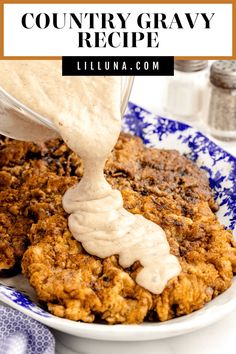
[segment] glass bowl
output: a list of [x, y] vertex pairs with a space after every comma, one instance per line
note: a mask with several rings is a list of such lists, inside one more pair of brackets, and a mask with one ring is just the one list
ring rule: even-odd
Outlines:
[[[40, 143], [53, 138], [59, 137], [59, 133], [56, 126], [48, 119], [35, 112], [23, 104], [7, 93], [4, 89], [0, 87], [0, 134], [12, 138], [19, 140], [36, 142]], [[123, 76], [121, 86], [121, 113], [123, 117], [125, 112], [132, 87], [134, 77], [128, 76]]]

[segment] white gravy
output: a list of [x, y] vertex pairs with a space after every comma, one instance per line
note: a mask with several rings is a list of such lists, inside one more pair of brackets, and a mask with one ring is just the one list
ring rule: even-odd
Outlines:
[[155, 294], [161, 294], [169, 279], [180, 274], [181, 267], [176, 257], [170, 254], [170, 250], [164, 230], [159, 226], [140, 215], [135, 215], [128, 212], [123, 208], [123, 200], [120, 192], [112, 189], [105, 179], [103, 172], [106, 159], [117, 141], [121, 127], [120, 105], [121, 93], [121, 77], [61, 77], [61, 61], [0, 61], [0, 85], [11, 95], [36, 112], [50, 119], [58, 128], [66, 144], [84, 160], [84, 175], [79, 184], [69, 189], [63, 197], [63, 206], [66, 212], [70, 214], [68, 221], [69, 227], [74, 237], [81, 242], [86, 251], [91, 254], [103, 258], [113, 255], [118, 255], [120, 265], [124, 268], [131, 266], [135, 261], [139, 261], [143, 267], [136, 277], [136, 282], [143, 287]]

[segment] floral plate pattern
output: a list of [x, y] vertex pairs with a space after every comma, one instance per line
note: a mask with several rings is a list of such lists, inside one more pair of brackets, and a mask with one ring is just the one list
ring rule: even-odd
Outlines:
[[[169, 149], [175, 149], [186, 155], [200, 167], [207, 172], [211, 186], [215, 192], [215, 196], [220, 206], [218, 216], [223, 224], [228, 228], [234, 230], [236, 225], [236, 186], [234, 182], [236, 174], [236, 159], [205, 136], [191, 127], [185, 124], [164, 118], [156, 116], [151, 113], [132, 103], [129, 103], [123, 122], [122, 130], [138, 136], [142, 139], [147, 146]], [[20, 279], [21, 286], [14, 285], [14, 278], [10, 287], [8, 282], [0, 277], [0, 300], [5, 303], [13, 307], [47, 325], [70, 334], [88, 338], [110, 340], [145, 340], [162, 338], [185, 333], [202, 327], [215, 321], [236, 307], [236, 281], [234, 281], [231, 288], [208, 304], [202, 309], [192, 314], [163, 323], [138, 325], [140, 326], [131, 325], [127, 326], [123, 325], [109, 326], [97, 324], [89, 324], [58, 318], [50, 314], [39, 306], [35, 300], [33, 292], [29, 287], [28, 284], [24, 284], [24, 280]], [[137, 338], [140, 332], [141, 337]], [[19, 283], [19, 279], [15, 284]], [[15, 278], [21, 277], [20, 275]]]

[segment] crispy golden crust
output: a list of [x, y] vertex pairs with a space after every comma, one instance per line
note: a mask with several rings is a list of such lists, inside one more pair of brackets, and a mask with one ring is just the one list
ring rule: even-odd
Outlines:
[[[110, 184], [122, 192], [125, 208], [133, 213], [139, 213], [162, 226], [166, 232], [171, 248], [171, 252], [179, 258], [182, 268], [181, 275], [169, 282], [161, 295], [155, 296], [136, 284], [134, 278], [140, 267], [138, 262], [128, 269], [124, 270], [120, 267], [115, 256], [102, 260], [87, 254], [78, 242], [73, 239], [67, 227], [67, 216], [61, 205], [61, 198], [65, 190], [81, 178], [83, 170], [82, 161], [59, 140], [50, 141], [43, 147], [37, 147], [33, 144], [4, 141], [0, 153], [0, 162], [4, 175], [0, 178], [2, 187], [6, 200], [5, 207], [1, 206], [0, 226], [8, 224], [4, 218], [9, 218], [8, 225], [1, 234], [0, 241], [6, 255], [1, 253], [1, 268], [12, 267], [18, 256], [19, 260], [26, 247], [27, 240], [31, 245], [25, 253], [22, 262], [23, 272], [34, 288], [39, 299], [47, 304], [49, 311], [58, 316], [87, 322], [100, 321], [111, 324], [118, 323], [140, 323], [145, 320], [164, 321], [174, 317], [190, 313], [198, 309], [230, 286], [233, 274], [236, 270], [236, 249], [231, 233], [222, 227], [214, 214], [217, 208], [211, 193], [206, 175], [187, 159], [175, 151], [168, 151], [145, 148], [139, 139], [122, 134], [106, 165], [105, 173]], [[17, 220], [19, 229], [21, 237], [15, 238], [15, 232], [9, 232]], [[20, 240], [21, 252], [16, 256], [17, 247], [13, 247], [15, 239]], [[7, 266], [7, 260], [11, 260], [11, 264]], [[21, 225], [27, 225], [25, 231]], [[27, 239], [24, 233], [28, 233]]]
[[[29, 243], [28, 235], [32, 224], [38, 221], [38, 219], [47, 217], [56, 213], [58, 206], [61, 212], [61, 196], [69, 186], [74, 184], [77, 178], [73, 177], [66, 177], [57, 176], [51, 171], [46, 162], [42, 158], [45, 150], [33, 144], [11, 140], [2, 137], [0, 143], [0, 274], [4, 274], [4, 271], [13, 269], [18, 266], [25, 251]], [[47, 201], [49, 196], [50, 202]]]

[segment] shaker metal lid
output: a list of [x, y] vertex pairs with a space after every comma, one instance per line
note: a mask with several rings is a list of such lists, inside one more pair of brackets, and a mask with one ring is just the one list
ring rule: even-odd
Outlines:
[[174, 63], [174, 69], [179, 71], [186, 72], [193, 72], [200, 71], [204, 69], [208, 66], [208, 61], [206, 60], [175, 60]]
[[236, 60], [218, 60], [213, 63], [211, 67], [210, 74], [210, 80], [212, 84], [218, 87], [229, 89], [236, 89]]

